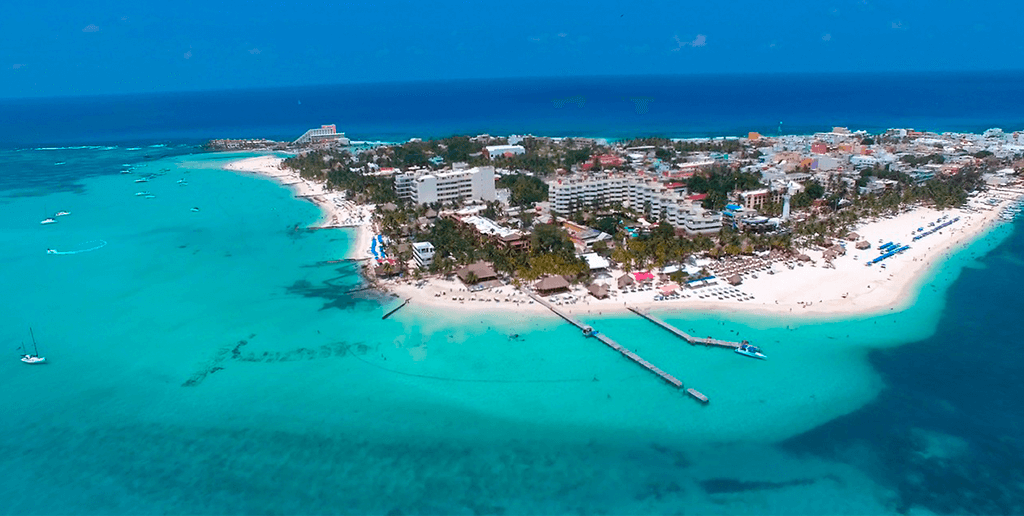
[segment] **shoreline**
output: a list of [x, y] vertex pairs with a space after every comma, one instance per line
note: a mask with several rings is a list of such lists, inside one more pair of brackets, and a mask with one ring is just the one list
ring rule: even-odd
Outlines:
[[[866, 221], [852, 231], [871, 244], [871, 249], [855, 250], [853, 241], [844, 241], [849, 251], [827, 263], [821, 250], [801, 249], [812, 260], [776, 262], [754, 274], [744, 274], [741, 283], [733, 288], [720, 276], [712, 286], [695, 289], [680, 289], [681, 298], [661, 301], [653, 300], [660, 284], [656, 283], [648, 290], [623, 292], [616, 288], [615, 279], [625, 273], [618, 268], [594, 282], [609, 285], [611, 297], [600, 300], [590, 295], [581, 284], [555, 296], [554, 303], [567, 313], [579, 316], [629, 313], [628, 308], [659, 312], [663, 311], [737, 313], [774, 316], [785, 315], [825, 319], [903, 311], [917, 300], [926, 278], [952, 254], [978, 240], [1000, 225], [999, 210], [1024, 196], [1024, 188], [1016, 187], [992, 190], [982, 197], [1000, 197], [998, 205], [972, 204], [968, 207], [939, 211], [918, 205], [896, 216]], [[558, 317], [529, 297], [530, 289], [506, 285], [473, 293], [458, 280], [429, 276], [418, 283], [412, 279], [377, 279], [375, 287], [382, 292], [394, 294], [431, 314], [452, 310], [497, 315], [511, 312]], [[231, 161], [222, 168], [235, 172], [254, 173], [289, 188], [296, 198], [307, 200], [320, 207], [321, 217], [310, 229], [350, 227], [355, 229], [354, 245], [346, 259], [370, 259], [373, 205], [356, 205], [339, 193], [328, 192], [322, 184], [300, 178], [296, 171], [281, 168], [282, 158], [266, 155]], [[878, 256], [877, 244], [892, 241], [912, 246], [908, 250], [885, 261], [883, 266], [864, 267], [864, 262]], [[939, 232], [913, 242], [912, 232], [943, 216], [961, 219]]]
[[359, 260], [372, 258], [370, 251], [372, 235], [372, 223], [373, 205], [360, 205], [347, 200], [343, 194], [329, 191], [323, 184], [301, 178], [296, 171], [282, 167], [283, 158], [271, 155], [265, 155], [234, 160], [224, 165], [222, 169], [240, 173], [250, 173], [270, 179], [291, 191], [296, 199], [306, 200], [316, 205], [321, 211], [320, 218], [307, 229], [343, 229], [347, 228], [355, 230], [354, 245], [345, 258]]
[[[592, 296], [580, 285], [555, 296], [561, 310], [578, 317], [629, 314], [628, 308], [661, 312], [713, 312], [832, 319], [903, 311], [915, 303], [928, 277], [953, 254], [981, 239], [1003, 223], [998, 217], [999, 209], [1013, 201], [1007, 199], [982, 211], [955, 209], [940, 211], [924, 207], [914, 208], [898, 216], [867, 222], [853, 230], [873, 245], [869, 250], [854, 250], [854, 242], [846, 242], [849, 251], [826, 267], [820, 251], [800, 250], [812, 258], [810, 265], [781, 266], [778, 262], [771, 266], [772, 274], [759, 270], [757, 278], [744, 274], [742, 283], [733, 288], [720, 278], [717, 285], [694, 290], [680, 289], [690, 297], [661, 301], [654, 300], [658, 285], [640, 292], [617, 292], [614, 279], [623, 273], [618, 269], [611, 273], [612, 279], [596, 280], [612, 287], [613, 296], [600, 300]], [[411, 298], [410, 304], [435, 313], [453, 309], [495, 315], [509, 312], [556, 315], [529, 297], [529, 290], [508, 285], [472, 294], [460, 281], [430, 277], [419, 288], [413, 280], [388, 280], [380, 282], [382, 288], [403, 298]], [[878, 242], [899, 241], [912, 248], [885, 261], [886, 267], [864, 265], [864, 261], [878, 256]], [[912, 242], [911, 232], [944, 214], [961, 219], [942, 231]], [[708, 294], [727, 290], [740, 293], [735, 298]], [[1014, 189], [1013, 197], [1020, 199], [1024, 190]]]

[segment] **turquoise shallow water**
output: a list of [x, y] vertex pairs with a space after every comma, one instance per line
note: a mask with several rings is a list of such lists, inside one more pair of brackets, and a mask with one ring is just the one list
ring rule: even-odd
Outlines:
[[[79, 149], [65, 152], [68, 171], [42, 176], [29, 190], [9, 189], [1, 200], [0, 290], [8, 301], [0, 315], [0, 344], [11, 347], [11, 360], [1, 361], [0, 475], [18, 480], [0, 485], [6, 513], [476, 513], [885, 513], [901, 509], [902, 485], [842, 455], [825, 452], [809, 432], [855, 417], [887, 397], [893, 381], [872, 357], [933, 337], [948, 311], [945, 294], [965, 267], [988, 267], [979, 260], [1011, 238], [1010, 228], [998, 229], [925, 280], [917, 304], [904, 312], [832, 322], [723, 314], [663, 313], [664, 318], [698, 334], [738, 336], [763, 345], [772, 358], [762, 363], [724, 351], [692, 348], [636, 316], [596, 317], [587, 321], [713, 399], [702, 407], [566, 324], [549, 317], [432, 312], [413, 306], [382, 322], [383, 307], [394, 302], [362, 291], [353, 265], [321, 263], [346, 256], [354, 236], [346, 231], [302, 231], [319, 213], [269, 181], [219, 170], [219, 164], [240, 154], [140, 156], [124, 149]], [[32, 324], [49, 365], [31, 368], [18, 362], [14, 350]], [[54, 166], [51, 151], [6, 153], [7, 162], [26, 176]], [[39, 219], [62, 208], [73, 212], [53, 226], [39, 226]], [[44, 250], [85, 250], [101, 239], [107, 245], [94, 251], [54, 256]], [[133, 183], [140, 173], [168, 171], [148, 183]], [[126, 161], [139, 164], [134, 176], [115, 174]], [[156, 198], [133, 195], [145, 189]]]

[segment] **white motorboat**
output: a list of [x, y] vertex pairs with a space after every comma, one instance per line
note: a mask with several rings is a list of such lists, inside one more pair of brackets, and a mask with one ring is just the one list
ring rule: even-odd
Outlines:
[[740, 347], [735, 350], [736, 353], [750, 357], [765, 360], [767, 357], [761, 351], [758, 347], [747, 344], [749, 343], [744, 342]]
[[46, 218], [40, 222], [41, 225], [45, 225], [57, 223], [57, 220], [53, 218]]
[[142, 183], [150, 181], [148, 180], [149, 179], [144, 177], [142, 178], [137, 179], [133, 182], [138, 183]]
[[69, 211], [60, 211], [55, 214], [55, 217], [58, 217], [70, 215], [72, 213]]

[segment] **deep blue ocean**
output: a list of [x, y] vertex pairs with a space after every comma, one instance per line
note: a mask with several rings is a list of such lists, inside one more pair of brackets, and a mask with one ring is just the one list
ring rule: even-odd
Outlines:
[[[915, 304], [902, 312], [829, 320], [667, 311], [661, 317], [703, 335], [732, 331], [761, 343], [771, 355], [765, 363], [678, 344], [661, 330], [632, 316], [594, 316], [587, 321], [713, 398], [707, 407], [684, 398], [558, 320], [527, 315], [439, 314], [415, 305], [381, 321], [393, 301], [361, 291], [354, 266], [328, 263], [347, 254], [354, 242], [350, 231], [299, 231], [319, 217], [315, 207], [268, 181], [219, 169], [246, 154], [200, 154], [193, 144], [210, 137], [286, 137], [331, 121], [356, 138], [391, 140], [463, 132], [562, 134], [600, 136], [737, 134], [751, 130], [798, 132], [848, 125], [855, 129], [910, 125], [926, 130], [1022, 129], [1021, 82], [1014, 76], [900, 78], [893, 87], [880, 78], [765, 78], [723, 91], [726, 77], [687, 86], [688, 79], [628, 79], [404, 85], [2, 102], [0, 166], [0, 345], [11, 352], [0, 364], [0, 514], [1024, 514], [1024, 386], [1015, 353], [1024, 329], [1024, 232], [1021, 221], [1000, 226], [944, 261], [922, 281]], [[37, 368], [18, 363], [15, 350], [31, 325], [50, 364]], [[41, 227], [40, 219], [64, 208], [73, 214]], [[628, 98], [653, 97], [642, 114]], [[494, 122], [481, 109], [497, 100]], [[868, 93], [853, 85], [879, 85]]]
[[674, 137], [739, 136], [755, 130], [765, 134], [805, 134], [841, 126], [877, 132], [896, 126], [935, 131], [982, 131], [995, 125], [1010, 130], [1024, 128], [1024, 72], [973, 73], [745, 75], [555, 78], [371, 84], [113, 96], [0, 100], [0, 145], [13, 146], [49, 144], [170, 141], [197, 142], [212, 138], [257, 138], [293, 139], [309, 128], [333, 122], [352, 139], [392, 141], [462, 134], [523, 134], [620, 138], [655, 135]]

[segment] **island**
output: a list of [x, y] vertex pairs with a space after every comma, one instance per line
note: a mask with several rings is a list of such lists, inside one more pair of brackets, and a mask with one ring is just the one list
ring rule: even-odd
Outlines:
[[666, 309], [830, 316], [899, 310], [911, 304], [933, 264], [1021, 212], [1024, 133], [991, 129], [981, 134], [927, 132], [896, 128], [877, 135], [840, 127], [816, 134], [675, 139], [645, 138], [617, 141], [589, 138], [476, 135], [395, 143], [350, 141], [332, 125], [312, 130], [290, 144], [269, 143], [262, 149], [287, 151], [234, 161], [225, 168], [271, 177], [322, 208], [323, 216], [312, 228], [355, 228], [358, 236], [351, 259], [363, 260], [365, 278], [372, 286], [442, 313], [446, 310], [527, 311], [589, 314]]

